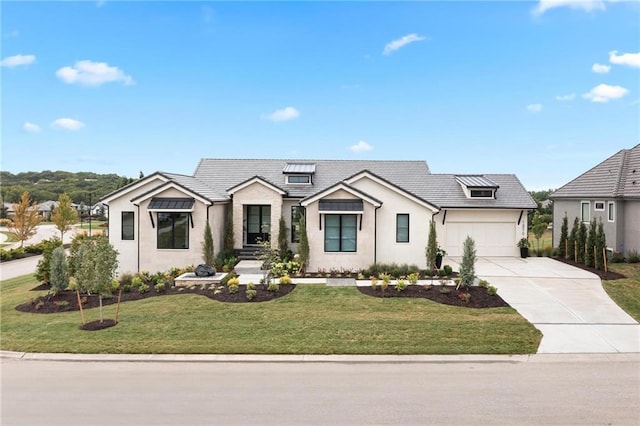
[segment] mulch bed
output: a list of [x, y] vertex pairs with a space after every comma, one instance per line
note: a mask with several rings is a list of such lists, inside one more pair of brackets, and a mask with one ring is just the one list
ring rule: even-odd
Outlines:
[[[366, 286], [358, 287], [360, 292], [369, 296], [386, 298], [397, 297], [420, 298], [428, 299], [443, 304], [472, 308], [484, 308], [507, 307], [511, 306], [498, 295], [489, 295], [486, 288], [477, 286], [473, 286], [465, 290], [456, 290], [454, 286], [427, 285], [423, 286], [417, 285], [410, 285], [403, 291], [397, 291], [395, 286], [391, 285], [383, 292], [379, 284], [375, 290], [370, 286]], [[471, 297], [467, 302], [459, 296], [462, 293], [469, 293]], [[442, 293], [443, 288], [449, 292]]]
[[577, 263], [571, 260], [558, 257], [554, 257], [553, 259], [570, 265], [593, 273], [599, 276], [603, 280], [615, 280], [619, 279], [626, 278], [626, 276], [622, 274], [608, 270], [607, 272], [590, 267], [586, 266], [583, 264]]
[[[249, 302], [246, 297], [246, 285], [240, 285], [238, 293], [230, 294], [227, 287], [219, 285], [217, 295], [211, 288], [203, 289], [199, 286], [194, 288], [178, 287], [170, 287], [159, 293], [152, 286], [147, 292], [141, 293], [132, 288], [130, 292], [122, 293], [121, 302], [138, 300], [167, 295], [192, 294], [199, 294], [220, 302], [236, 303], [255, 302], [265, 302], [285, 296], [294, 290], [297, 285], [281, 285], [278, 292], [267, 291], [266, 285], [259, 284], [255, 286], [257, 292], [254, 298]], [[79, 310], [76, 292], [67, 290], [54, 295], [50, 294], [32, 298], [26, 303], [17, 306], [16, 310], [22, 312], [46, 314]], [[95, 295], [80, 295], [83, 309], [99, 307], [99, 297]], [[111, 298], [103, 298], [103, 306], [114, 304], [118, 302], [118, 295], [114, 294]], [[46, 286], [41, 285], [35, 288], [43, 290], [50, 289]]]
[[97, 320], [86, 323], [80, 327], [82, 330], [89, 331], [95, 331], [104, 329], [115, 326], [117, 324], [115, 320], [111, 319], [104, 319], [103, 321]]

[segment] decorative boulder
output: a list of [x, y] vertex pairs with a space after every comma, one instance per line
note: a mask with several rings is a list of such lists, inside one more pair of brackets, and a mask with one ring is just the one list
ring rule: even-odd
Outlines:
[[199, 264], [195, 269], [195, 273], [197, 277], [206, 277], [215, 275], [216, 271], [214, 267], [212, 265], [206, 264]]

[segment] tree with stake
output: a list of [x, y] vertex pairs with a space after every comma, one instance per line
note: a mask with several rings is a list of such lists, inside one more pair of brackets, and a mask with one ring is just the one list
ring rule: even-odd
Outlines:
[[228, 212], [227, 219], [225, 225], [224, 239], [223, 242], [224, 248], [224, 252], [229, 255], [233, 254], [234, 246], [234, 241], [233, 220], [233, 216], [231, 212]]
[[604, 225], [601, 219], [598, 224], [596, 236], [596, 262], [595, 267], [598, 269], [605, 270], [605, 265], [606, 249], [607, 245], [606, 240], [606, 236], [604, 230]]
[[76, 209], [72, 205], [72, 200], [66, 193], [62, 193], [59, 197], [57, 206], [53, 210], [52, 221], [60, 232], [60, 238], [63, 242], [64, 233], [71, 229], [72, 225], [78, 222], [78, 214]]
[[288, 244], [288, 229], [284, 217], [280, 216], [279, 222], [278, 241], [278, 250], [280, 257], [283, 261], [287, 260]]
[[587, 234], [586, 244], [585, 249], [584, 264], [589, 267], [595, 267], [595, 254], [594, 250], [596, 246], [597, 223], [594, 218], [590, 223], [590, 225]]
[[532, 223], [532, 229], [535, 237], [537, 241], [537, 249], [539, 253], [541, 249], [540, 244], [540, 240], [548, 226], [548, 221], [545, 221], [545, 219], [540, 213], [536, 211]]
[[8, 233], [20, 241], [22, 248], [24, 245], [24, 241], [35, 235], [37, 231], [37, 225], [43, 220], [38, 215], [37, 203], [31, 201], [28, 191], [23, 191], [20, 202], [13, 205], [14, 213], [8, 226]]
[[568, 238], [568, 251], [567, 255], [569, 259], [573, 259], [577, 263], [577, 253], [576, 246], [579, 232], [580, 224], [579, 219], [576, 217], [574, 220], [573, 226]]
[[585, 250], [587, 235], [587, 228], [585, 222], [580, 222], [576, 241], [577, 259], [577, 263], [584, 263], [585, 259]]

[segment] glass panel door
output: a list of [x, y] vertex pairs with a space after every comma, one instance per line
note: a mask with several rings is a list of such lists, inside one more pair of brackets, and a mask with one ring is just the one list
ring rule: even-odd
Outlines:
[[247, 208], [247, 244], [256, 244], [262, 241], [270, 241], [270, 205], [249, 205]]

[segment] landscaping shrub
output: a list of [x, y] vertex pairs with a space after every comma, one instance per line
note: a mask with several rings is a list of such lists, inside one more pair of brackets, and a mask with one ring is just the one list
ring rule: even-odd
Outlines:
[[127, 284], [130, 288], [131, 287], [133, 276], [131, 273], [125, 272], [126, 273], [122, 273], [119, 278], [120, 283], [123, 287]]
[[238, 286], [239, 284], [239, 278], [234, 276], [227, 281], [226, 285], [229, 287], [234, 286]]
[[627, 263], [636, 263], [640, 262], [640, 256], [637, 250], [628, 250], [627, 253], [626, 259]]
[[611, 263], [621, 263], [625, 261], [625, 260], [623, 253], [616, 251], [612, 253], [609, 256], [608, 262]]
[[475, 278], [475, 266], [476, 256], [475, 241], [471, 237], [467, 236], [463, 243], [463, 255], [460, 267], [460, 284], [465, 287], [472, 285]]
[[228, 290], [230, 294], [233, 294], [238, 293], [239, 289], [239, 285], [234, 283], [228, 283]]
[[371, 281], [371, 286], [374, 291], [377, 289], [378, 280], [377, 277], [373, 276], [372, 275], [370, 279]]
[[246, 299], [250, 301], [254, 299], [257, 294], [257, 290], [247, 288], [245, 295], [246, 295]]
[[412, 284], [416, 284], [419, 278], [419, 274], [415, 272], [411, 272], [407, 277], [408, 281]]
[[404, 280], [400, 279], [399, 281], [398, 279], [396, 286], [396, 290], [399, 292], [406, 290], [408, 286], [407, 282]]
[[268, 291], [273, 292], [278, 292], [279, 290], [279, 284], [275, 283], [269, 283], [267, 289]]
[[164, 292], [166, 288], [166, 284], [164, 282], [160, 282], [156, 284], [155, 283], [154, 289], [155, 287], [156, 292]]
[[486, 280], [482, 279], [479, 282], [479, 286], [484, 288], [488, 288], [489, 284], [490, 283]]
[[451, 266], [449, 265], [444, 265], [443, 269], [444, 271], [445, 276], [451, 276], [453, 274], [453, 270]]
[[279, 278], [279, 284], [282, 285], [288, 285], [292, 283], [292, 282], [291, 278], [287, 275], [284, 275]]
[[489, 285], [487, 288], [487, 294], [492, 295], [496, 295], [497, 293], [497, 288], [493, 286]]
[[69, 283], [68, 266], [65, 251], [62, 246], [58, 246], [53, 251], [51, 255], [50, 265], [49, 280], [51, 285], [51, 289], [54, 294], [63, 291], [67, 288]]
[[150, 286], [148, 284], [142, 283], [138, 286], [138, 289], [139, 293], [145, 293], [148, 291], [149, 291]]

